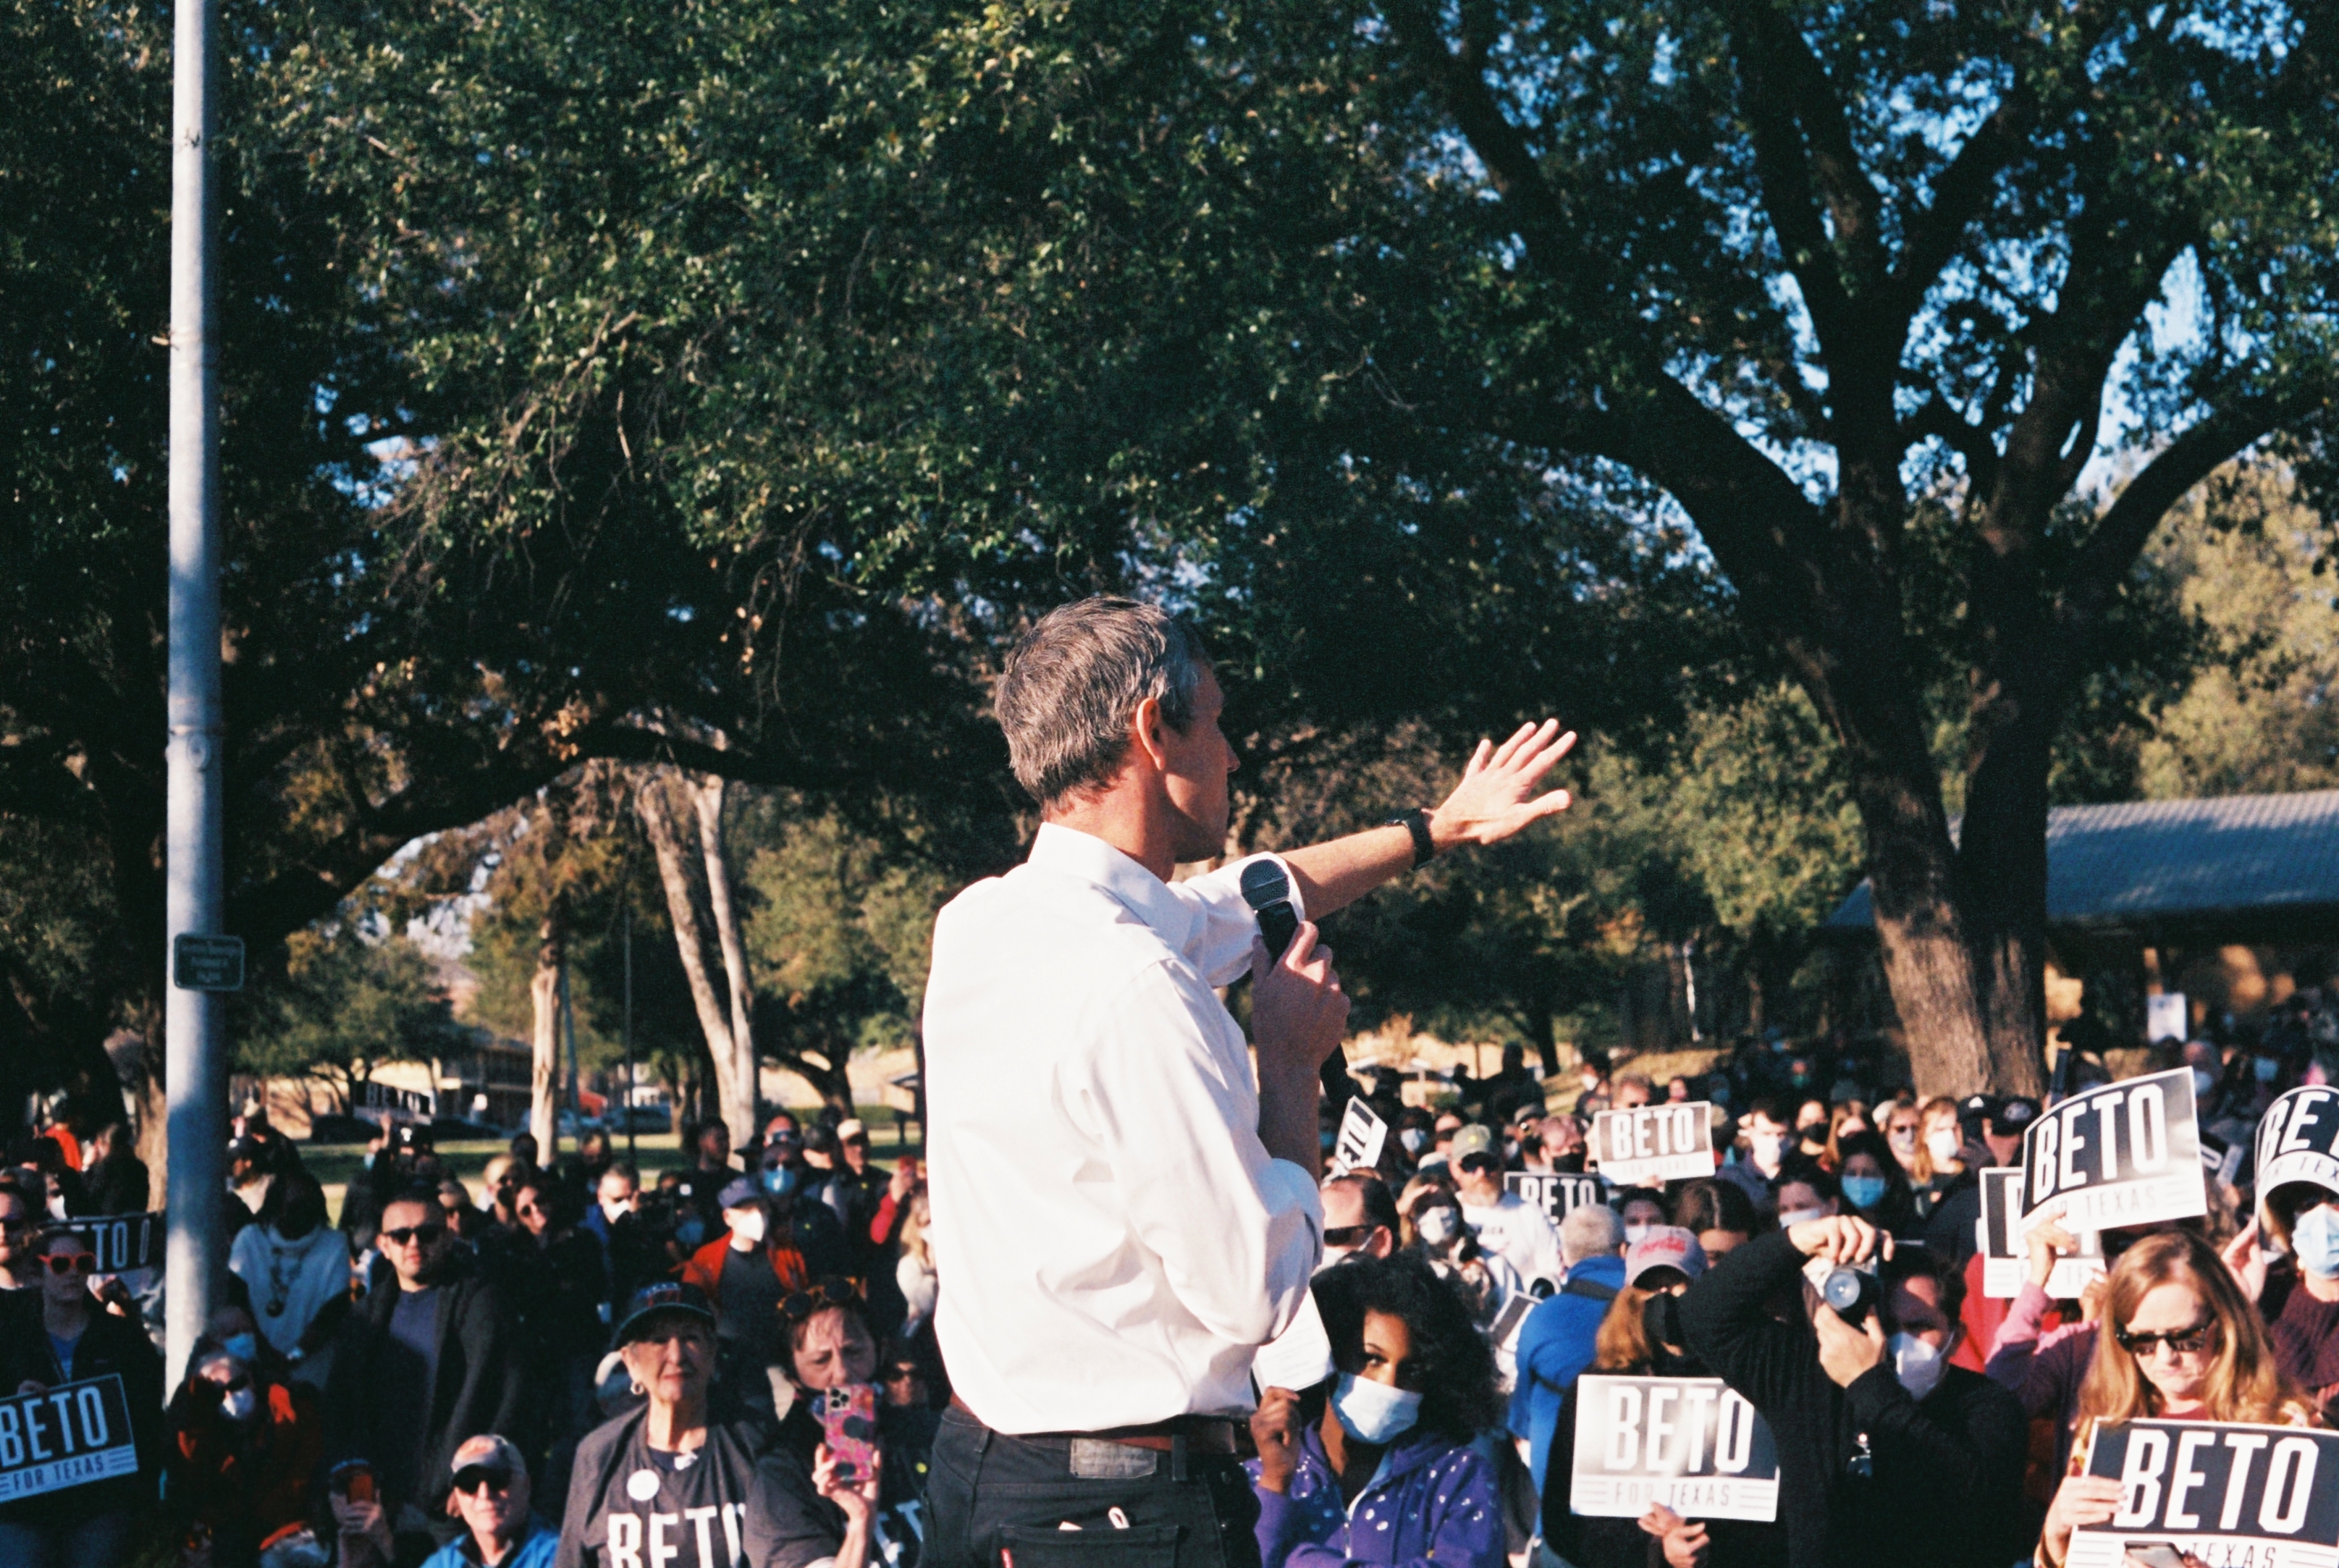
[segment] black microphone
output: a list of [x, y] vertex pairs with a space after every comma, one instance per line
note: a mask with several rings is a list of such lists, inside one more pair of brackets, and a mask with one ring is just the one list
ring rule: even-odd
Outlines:
[[1240, 891], [1248, 905], [1253, 910], [1270, 962], [1278, 961], [1295, 936], [1300, 921], [1289, 900], [1290, 887], [1283, 867], [1274, 859], [1261, 858], [1247, 865], [1240, 878]]

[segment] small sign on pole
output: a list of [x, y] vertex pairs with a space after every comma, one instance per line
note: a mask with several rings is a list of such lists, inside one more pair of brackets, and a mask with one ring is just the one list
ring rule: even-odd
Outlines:
[[179, 933], [173, 944], [173, 983], [178, 989], [208, 992], [233, 992], [242, 990], [245, 971], [245, 945], [240, 937]]
[[0, 1396], [0, 1504], [136, 1472], [137, 1458], [124, 1386], [117, 1373], [56, 1386], [40, 1393]]
[[1779, 1464], [1775, 1440], [1752, 1404], [1718, 1378], [1584, 1375], [1577, 1382], [1574, 1453], [1569, 1498], [1571, 1511], [1581, 1517], [1639, 1517], [1659, 1503], [1687, 1518], [1771, 1522], [1778, 1516]]
[[1600, 1175], [1614, 1187], [1653, 1185], [1674, 1179], [1711, 1177], [1715, 1170], [1709, 1103], [1690, 1101], [1600, 1111], [1594, 1119], [1591, 1143]]
[[2023, 1230], [2052, 1219], [2075, 1233], [2196, 1216], [2208, 1212], [2190, 1070], [2179, 1069], [2091, 1087], [2059, 1102], [2032, 1124], [2024, 1136]]

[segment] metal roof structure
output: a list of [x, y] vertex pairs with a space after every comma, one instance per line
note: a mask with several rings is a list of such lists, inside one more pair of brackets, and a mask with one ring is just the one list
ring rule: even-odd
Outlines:
[[[2222, 917], [2264, 919], [2339, 915], [2339, 790], [2051, 808], [2047, 833], [2048, 861], [2048, 917], [2050, 927], [2117, 929], [2196, 925]], [[1831, 932], [1873, 928], [1870, 884], [1863, 881], [1825, 922]]]

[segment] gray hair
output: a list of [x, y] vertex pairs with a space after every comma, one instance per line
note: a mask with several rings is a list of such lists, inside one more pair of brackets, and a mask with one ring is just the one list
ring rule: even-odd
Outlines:
[[1623, 1243], [1623, 1222], [1616, 1213], [1604, 1205], [1588, 1204], [1571, 1209], [1560, 1223], [1559, 1233], [1563, 1260], [1570, 1268], [1587, 1257], [1614, 1254]]
[[1110, 777], [1127, 754], [1129, 716], [1147, 697], [1158, 700], [1165, 722], [1182, 734], [1191, 725], [1206, 653], [1190, 626], [1159, 607], [1123, 597], [1099, 596], [1064, 605], [1049, 613], [1023, 636], [1011, 655], [995, 698], [998, 715], [1008, 743], [1012, 767], [1018, 783], [1044, 807]]

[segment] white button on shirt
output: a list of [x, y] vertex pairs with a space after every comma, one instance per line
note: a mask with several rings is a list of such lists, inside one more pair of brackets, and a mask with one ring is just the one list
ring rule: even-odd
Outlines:
[[1099, 838], [1043, 824], [1025, 865], [963, 891], [938, 916], [923, 1017], [932, 1237], [940, 1287], [936, 1329], [954, 1391], [989, 1427], [1006, 1434], [1105, 1430], [1191, 1414], [1239, 1415], [1251, 1409], [1250, 1361], [1298, 1313], [1321, 1248], [1322, 1209], [1314, 1178], [1297, 1164], [1270, 1158], [1258, 1137], [1258, 1098], [1245, 1038], [1212, 990], [1248, 973], [1257, 922], [1238, 890], [1242, 863], [1171, 885]]

